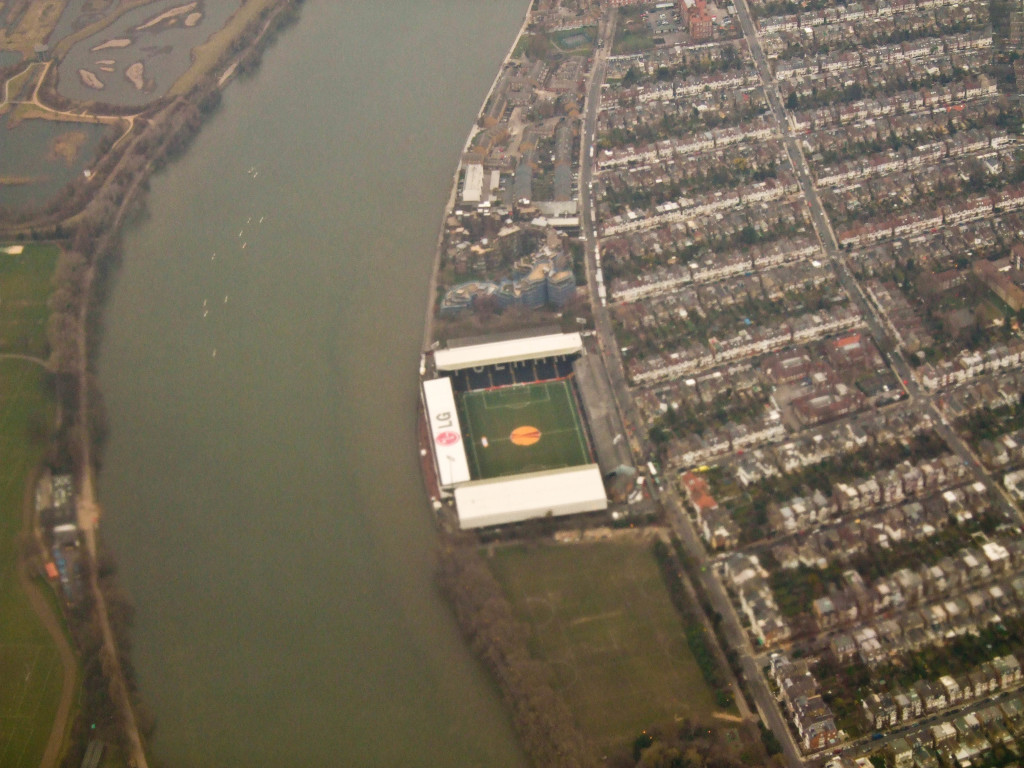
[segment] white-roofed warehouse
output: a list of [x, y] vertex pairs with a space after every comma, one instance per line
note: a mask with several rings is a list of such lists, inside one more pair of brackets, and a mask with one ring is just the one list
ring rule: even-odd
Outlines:
[[555, 517], [607, 509], [608, 503], [600, 471], [596, 463], [571, 468], [559, 469], [472, 482], [456, 487], [454, 493], [461, 528], [466, 529], [508, 524], [551, 515]]

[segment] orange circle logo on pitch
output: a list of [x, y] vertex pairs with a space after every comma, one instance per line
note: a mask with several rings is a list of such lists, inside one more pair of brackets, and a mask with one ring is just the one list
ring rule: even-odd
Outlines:
[[541, 432], [537, 428], [530, 426], [520, 426], [513, 430], [510, 437], [513, 444], [520, 446], [527, 446], [535, 444], [541, 438]]

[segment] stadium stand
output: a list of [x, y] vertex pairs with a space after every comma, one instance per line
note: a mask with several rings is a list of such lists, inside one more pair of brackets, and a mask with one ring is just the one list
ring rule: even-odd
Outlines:
[[454, 410], [446, 404], [439, 416], [451, 417], [450, 409], [457, 411], [458, 435], [443, 430], [434, 436], [435, 470], [450, 474], [454, 466], [447, 453], [439, 463], [440, 454], [458, 449], [469, 465], [470, 479], [440, 483], [454, 492], [461, 528], [471, 528], [509, 523], [544, 515], [575, 514], [607, 508], [600, 465], [595, 460], [595, 443], [587, 427], [574, 368], [575, 362], [584, 358], [582, 338], [576, 333], [498, 339], [435, 351], [431, 360], [433, 373], [448, 386], [456, 401]]
[[539, 360], [518, 361], [513, 363], [489, 365], [476, 368], [468, 368], [449, 373], [454, 391], [463, 392], [520, 384], [525, 384], [567, 378], [573, 374], [573, 364], [579, 355], [561, 356]]

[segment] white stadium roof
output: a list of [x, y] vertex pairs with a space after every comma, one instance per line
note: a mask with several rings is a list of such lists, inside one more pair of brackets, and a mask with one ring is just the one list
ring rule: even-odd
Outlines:
[[459, 483], [464, 483], [470, 481], [470, 473], [450, 379], [446, 377], [423, 381], [424, 401], [437, 468], [440, 487], [446, 488]]
[[519, 522], [548, 515], [558, 516], [603, 510], [609, 506], [600, 471], [596, 463], [565, 469], [560, 469], [472, 482], [456, 487], [454, 493], [461, 529], [474, 528]]
[[562, 333], [508, 340], [441, 350], [437, 350], [433, 355], [437, 371], [453, 371], [502, 363], [538, 359], [553, 356], [577, 353], [583, 349], [583, 342], [580, 333]]

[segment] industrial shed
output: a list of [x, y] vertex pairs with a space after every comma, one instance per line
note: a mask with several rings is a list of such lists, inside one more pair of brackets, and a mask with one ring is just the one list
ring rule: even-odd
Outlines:
[[461, 529], [468, 529], [515, 523], [551, 515], [556, 517], [603, 510], [607, 509], [608, 503], [600, 471], [596, 463], [570, 468], [551, 470], [467, 483], [455, 488], [454, 493]]

